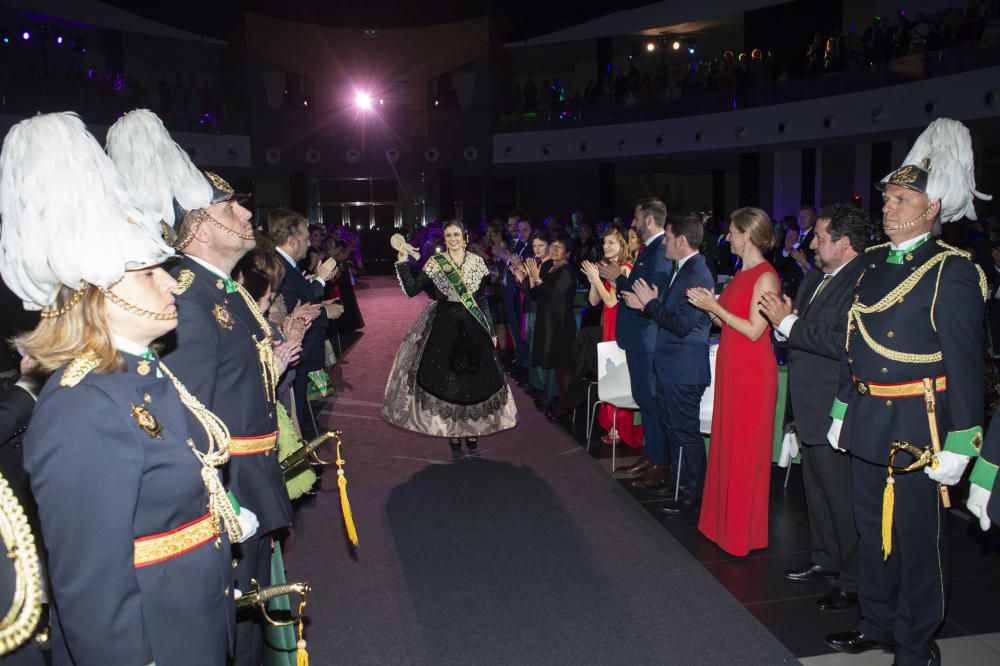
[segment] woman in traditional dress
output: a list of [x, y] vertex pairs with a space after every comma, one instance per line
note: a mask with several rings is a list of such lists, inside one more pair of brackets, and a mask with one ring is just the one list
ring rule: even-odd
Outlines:
[[769, 489], [777, 380], [777, 364], [768, 332], [770, 326], [758, 308], [761, 293], [781, 294], [777, 272], [763, 256], [774, 244], [773, 230], [767, 214], [760, 209], [746, 207], [733, 212], [727, 240], [743, 264], [717, 300], [712, 292], [701, 287], [687, 291], [688, 301], [706, 311], [723, 330], [717, 357], [711, 439], [699, 530], [728, 553], [739, 556], [767, 546]]
[[478, 437], [516, 426], [516, 406], [495, 350], [496, 340], [484, 293], [488, 269], [482, 258], [466, 251], [467, 233], [460, 221], [449, 221], [443, 227], [445, 251], [431, 256], [421, 272], [414, 272], [405, 252], [399, 251], [395, 268], [404, 293], [409, 298], [425, 291], [435, 300], [420, 315], [401, 345], [391, 370], [384, 397], [382, 416], [392, 424], [419, 433], [448, 438], [452, 451], [459, 452], [463, 436], [468, 450], [476, 449]]
[[38, 328], [18, 339], [19, 345], [51, 376], [41, 392], [24, 440], [24, 464], [38, 508], [48, 565], [52, 660], [56, 664], [224, 664], [231, 649], [235, 627], [230, 542], [252, 532], [251, 513], [231, 505], [216, 468], [229, 460], [229, 434], [224, 424], [194, 398], [150, 349], [153, 340], [176, 328], [175, 281], [159, 264], [174, 254], [161, 237], [158, 223], [134, 204], [124, 179], [75, 114], [48, 114], [20, 122], [6, 137], [0, 159], [0, 209], [5, 229], [0, 241], [0, 273], [28, 308], [42, 311]]

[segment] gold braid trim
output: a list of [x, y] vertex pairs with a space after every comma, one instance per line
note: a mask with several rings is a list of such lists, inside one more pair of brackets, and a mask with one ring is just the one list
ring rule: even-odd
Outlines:
[[161, 360], [159, 366], [161, 370], [170, 380], [177, 391], [181, 401], [204, 428], [208, 441], [207, 451], [203, 453], [197, 449], [192, 439], [188, 438], [187, 443], [192, 452], [202, 465], [201, 477], [209, 498], [208, 509], [213, 518], [214, 525], [217, 533], [223, 525], [232, 543], [242, 541], [243, 534], [237, 517], [216, 469], [226, 463], [230, 456], [230, 434], [224, 422], [194, 397]]
[[258, 340], [256, 335], [251, 336], [257, 348], [266, 398], [270, 403], [276, 403], [276, 388], [278, 383], [279, 375], [273, 352], [273, 329], [261, 312], [251, 296], [240, 284], [236, 282], [237, 290], [245, 302], [249, 310], [263, 331], [263, 339]]
[[61, 387], [75, 387], [90, 372], [100, 364], [98, 357], [92, 352], [88, 352], [80, 357], [75, 359], [68, 364], [65, 369], [59, 383]]
[[23, 509], [6, 480], [0, 474], [0, 536], [7, 551], [7, 556], [15, 570], [15, 588], [10, 607], [0, 622], [0, 656], [13, 651], [26, 642], [32, 635], [40, 619], [42, 592], [39, 559], [34, 537]]
[[892, 243], [886, 242], [887, 243], [876, 244], [878, 245], [869, 246], [864, 252], [869, 253], [882, 248], [889, 247]]
[[[900, 298], [908, 294], [925, 275], [935, 267], [939, 266], [937, 279], [939, 283], [944, 260], [957, 255], [968, 259], [968, 254], [937, 241], [946, 251], [937, 254], [912, 272], [909, 276], [872, 306], [858, 302], [854, 303], [848, 313], [848, 329], [844, 348], [849, 349], [852, 331], [851, 323], [855, 323], [860, 334], [870, 349], [881, 356], [897, 362], [916, 364], [940, 362], [943, 358], [941, 351], [930, 354], [905, 353], [892, 350], [878, 343], [869, 333], [862, 320], [862, 315], [885, 312], [898, 303]], [[938, 284], [936, 281], [930, 321], [934, 327], [933, 306], [937, 299]], [[859, 277], [858, 285], [862, 281]]]
[[[861, 316], [852, 308], [849, 315], [857, 324], [857, 328], [864, 341], [872, 351], [884, 357], [897, 362], [917, 364], [940, 362], [943, 358], [941, 351], [930, 354], [920, 354], [899, 352], [883, 346], [873, 339], [862, 321]], [[849, 347], [851, 331], [849, 326], [847, 336]]]

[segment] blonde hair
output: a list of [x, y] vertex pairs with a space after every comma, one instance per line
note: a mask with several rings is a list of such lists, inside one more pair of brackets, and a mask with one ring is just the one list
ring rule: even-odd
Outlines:
[[[84, 286], [84, 294], [78, 303], [58, 317], [42, 318], [36, 329], [15, 338], [15, 343], [21, 347], [27, 355], [36, 360], [43, 371], [52, 372], [85, 355], [92, 354], [99, 361], [94, 371], [108, 374], [125, 366], [113, 343], [107, 319], [106, 299], [97, 288], [89, 284]], [[62, 286], [52, 307], [56, 309], [65, 306], [75, 295], [75, 290]]]
[[627, 238], [625, 238], [619, 228], [609, 228], [604, 235], [604, 239], [610, 236], [615, 238], [621, 249], [616, 260], [617, 264], [628, 263], [633, 263], [635, 258]]
[[748, 233], [750, 242], [763, 253], [774, 247], [775, 241], [771, 220], [763, 210], [753, 207], [744, 207], [736, 210], [730, 215], [730, 221], [732, 226], [742, 233]]

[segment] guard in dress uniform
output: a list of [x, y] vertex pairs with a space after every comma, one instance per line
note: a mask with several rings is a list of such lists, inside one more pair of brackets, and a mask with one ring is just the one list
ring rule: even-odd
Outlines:
[[[219, 175], [197, 170], [186, 154], [170, 137], [159, 118], [149, 110], [137, 110], [118, 120], [108, 131], [107, 149], [142, 201], [157, 211], [175, 248], [184, 254], [172, 272], [178, 282], [177, 307], [181, 314], [174, 340], [167, 340], [165, 358], [192, 393], [228, 425], [232, 438], [227, 484], [241, 506], [252, 510], [260, 524], [255, 537], [236, 548], [236, 584], [242, 592], [250, 589], [252, 579], [261, 585], [271, 584], [272, 539], [291, 524], [292, 508], [276, 453], [277, 426], [276, 405], [277, 372], [273, 353], [274, 331], [248, 293], [229, 276], [240, 258], [256, 246], [248, 210], [239, 204], [243, 198]], [[253, 612], [237, 619], [236, 666], [257, 666], [262, 661], [263, 629], [261, 616]]]
[[229, 542], [243, 534], [218, 469], [229, 457], [229, 435], [221, 421], [196, 400], [148, 347], [151, 342], [177, 325], [173, 294], [176, 283], [159, 265], [174, 255], [159, 235], [158, 224], [134, 203], [124, 180], [76, 115], [65, 113], [38, 116], [17, 124], [7, 135], [0, 158], [0, 210], [5, 226], [0, 242], [0, 273], [28, 309], [41, 310], [41, 324], [18, 342], [51, 376], [41, 391], [24, 442], [24, 464], [38, 509], [48, 566], [52, 661], [56, 665], [157, 664], [161, 666], [226, 663], [236, 633]]
[[975, 191], [970, 135], [960, 122], [939, 118], [922, 133], [901, 166], [876, 186], [884, 192], [883, 228], [891, 242], [870, 248], [859, 260], [864, 262], [848, 316], [848, 331], [839, 391], [831, 413], [830, 444], [851, 453], [855, 515], [859, 534], [859, 599], [862, 621], [856, 630], [827, 636], [829, 646], [850, 653], [878, 648], [893, 649], [897, 665], [940, 663], [940, 654], [933, 640], [944, 619], [949, 580], [947, 530], [948, 486], [956, 483], [981, 446], [984, 403], [983, 323], [986, 283], [983, 273], [967, 254], [933, 238], [935, 223], [975, 217], [973, 198], [989, 198]]
[[39, 549], [41, 541], [37, 512], [27, 476], [23, 468], [22, 452], [23, 436], [32, 412], [39, 387], [37, 379], [26, 375], [22, 360], [22, 375], [15, 383], [7, 380], [0, 381], [4, 387], [0, 392], [0, 524], [6, 525], [0, 532], [6, 557], [0, 557], [0, 617], [9, 618], [0, 629], [0, 663], [4, 666], [44, 666], [47, 661], [42, 649], [48, 630], [42, 622], [42, 585], [40, 571]]
[[966, 506], [978, 520], [982, 530], [987, 531], [993, 523], [1000, 523], [1000, 496], [993, 496], [992, 491], [996, 484], [997, 473], [1000, 462], [1000, 410], [993, 415], [986, 433], [982, 449], [970, 476], [970, 488]]

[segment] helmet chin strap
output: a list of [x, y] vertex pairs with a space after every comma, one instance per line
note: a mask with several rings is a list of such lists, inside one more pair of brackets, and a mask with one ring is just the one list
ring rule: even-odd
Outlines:
[[917, 217], [909, 221], [893, 227], [883, 227], [885, 231], [898, 231], [905, 230], [917, 225], [919, 223], [924, 220], [933, 208], [936, 202], [930, 204], [926, 210]]

